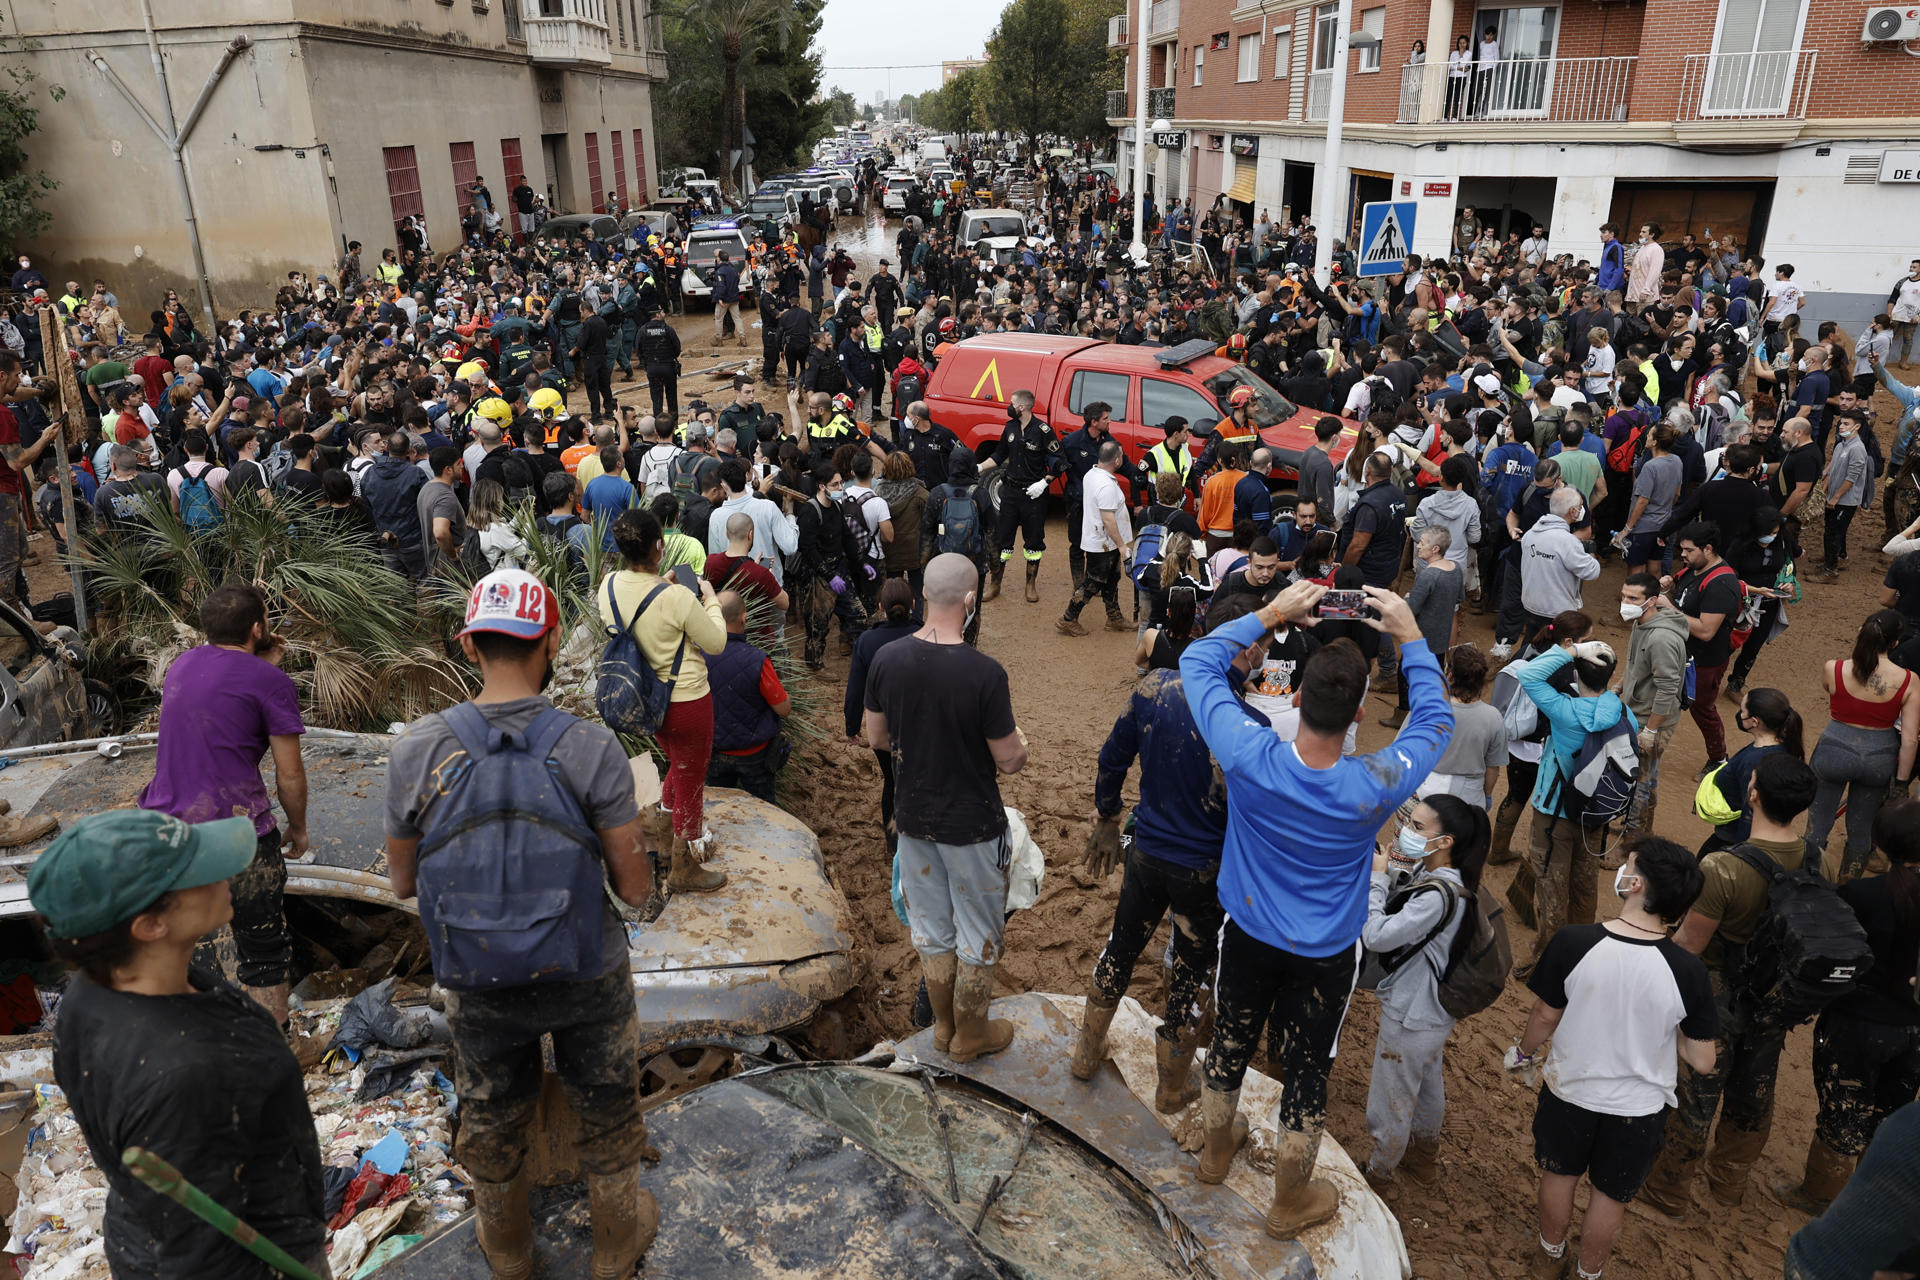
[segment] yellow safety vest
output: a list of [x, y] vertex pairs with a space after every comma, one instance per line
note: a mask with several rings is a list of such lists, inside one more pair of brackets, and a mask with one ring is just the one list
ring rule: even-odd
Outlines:
[[1171, 471], [1179, 477], [1184, 484], [1194, 462], [1193, 455], [1188, 448], [1182, 447], [1176, 450], [1171, 448], [1163, 441], [1147, 452], [1154, 472], [1166, 470]]

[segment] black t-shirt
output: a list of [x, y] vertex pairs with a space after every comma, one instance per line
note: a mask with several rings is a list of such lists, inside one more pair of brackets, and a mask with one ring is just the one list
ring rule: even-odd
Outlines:
[[270, 491], [264, 471], [255, 460], [238, 461], [230, 470], [225, 483], [226, 492], [230, 500], [241, 497], [258, 502], [263, 491]]
[[[299, 1064], [270, 1016], [238, 989], [195, 975], [193, 994], [149, 997], [103, 989], [79, 974], [71, 979], [54, 1035], [54, 1075], [70, 1102], [91, 1151], [103, 1155], [139, 1146], [162, 1156], [203, 1192], [300, 1260], [318, 1257], [326, 1240], [320, 1153]], [[279, 1274], [179, 1205], [143, 1187], [116, 1158], [95, 1159], [110, 1188], [105, 1221], [108, 1260], [116, 1276], [192, 1276], [220, 1280], [265, 1280]]]
[[1916, 634], [1916, 628], [1920, 628], [1920, 551], [1905, 553], [1894, 560], [1888, 569], [1882, 585], [1898, 593], [1893, 607], [1906, 619], [1908, 634]]
[[867, 676], [865, 709], [884, 714], [891, 738], [897, 791], [895, 811], [897, 829], [902, 836], [947, 844], [973, 844], [996, 839], [1007, 830], [990, 741], [1012, 736], [1016, 728], [1006, 672], [998, 662], [969, 645], [942, 644], [909, 637], [886, 646], [875, 658]]
[[319, 499], [323, 492], [321, 476], [312, 471], [294, 467], [286, 473], [284, 480], [286, 490], [295, 497]]
[[1817, 445], [1809, 443], [1786, 452], [1773, 476], [1772, 493], [1775, 506], [1783, 508], [1786, 500], [1799, 484], [1817, 483], [1822, 471], [1821, 453]]
[[1741, 611], [1743, 595], [1738, 574], [1729, 566], [1714, 565], [1703, 575], [1688, 572], [1675, 583], [1674, 603], [1688, 618], [1698, 618], [1707, 614], [1724, 614], [1722, 624], [1712, 636], [1704, 640], [1688, 639], [1686, 648], [1698, 667], [1711, 668], [1725, 664], [1730, 658], [1732, 625]]
[[1866, 932], [1875, 962], [1853, 991], [1835, 1005], [1854, 1017], [1901, 1026], [1920, 1024], [1920, 1005], [1915, 1002], [1910, 982], [1920, 961], [1920, 937], [1910, 930], [1902, 930], [1889, 876], [1883, 875], [1850, 881], [1839, 889], [1840, 896], [1849, 904]]

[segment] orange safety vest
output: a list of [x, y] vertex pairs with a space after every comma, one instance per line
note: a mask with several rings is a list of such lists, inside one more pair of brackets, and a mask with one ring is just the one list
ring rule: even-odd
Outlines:
[[1219, 440], [1230, 443], [1249, 443], [1258, 439], [1257, 432], [1250, 423], [1243, 428], [1229, 415], [1216, 423], [1215, 432]]

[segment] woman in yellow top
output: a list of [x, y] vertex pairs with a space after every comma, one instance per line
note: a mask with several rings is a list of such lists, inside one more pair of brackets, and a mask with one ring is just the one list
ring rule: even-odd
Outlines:
[[[660, 810], [649, 830], [664, 838], [671, 823], [670, 870], [665, 887], [672, 892], [709, 892], [725, 884], [726, 876], [701, 868], [711, 842], [703, 823], [704, 784], [712, 748], [714, 715], [706, 664], [701, 652], [720, 653], [728, 639], [715, 592], [706, 579], [698, 579], [701, 597], [659, 572], [664, 547], [661, 523], [650, 511], [630, 507], [613, 522], [612, 535], [625, 567], [607, 576], [596, 594], [603, 624], [614, 626], [614, 602], [646, 659], [661, 680], [673, 682], [669, 709], [655, 737], [669, 764], [662, 782]], [[664, 582], [666, 588], [643, 609], [643, 601]]]

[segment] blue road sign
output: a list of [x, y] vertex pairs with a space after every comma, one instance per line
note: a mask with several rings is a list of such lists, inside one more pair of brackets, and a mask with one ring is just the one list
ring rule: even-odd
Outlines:
[[1363, 277], [1396, 274], [1404, 270], [1405, 259], [1411, 251], [1417, 206], [1415, 201], [1369, 202], [1363, 206], [1356, 275]]

